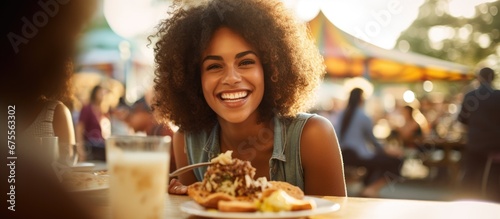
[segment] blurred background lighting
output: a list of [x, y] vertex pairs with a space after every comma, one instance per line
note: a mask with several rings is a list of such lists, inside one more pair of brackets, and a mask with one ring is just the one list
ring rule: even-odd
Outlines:
[[153, 33], [154, 28], [161, 19], [165, 19], [167, 9], [171, 2], [171, 1], [140, 0], [139, 0], [104, 0], [103, 9], [105, 17], [112, 30], [121, 36], [128, 39], [136, 37], [140, 35], [148, 35]]
[[478, 43], [481, 48], [485, 48], [489, 47], [491, 43], [491, 39], [488, 34], [481, 34], [477, 39], [477, 41]]
[[388, 112], [391, 112], [395, 110], [396, 104], [396, 98], [391, 94], [389, 93], [382, 96], [382, 97], [384, 109]]
[[423, 87], [424, 91], [429, 92], [431, 92], [433, 89], [433, 83], [431, 81], [427, 80], [425, 82], [424, 80]]
[[[321, 7], [321, 2], [318, 0], [298, 0], [300, 1], [295, 1], [295, 5], [293, 6], [295, 10], [296, 14], [300, 20], [305, 21], [309, 21], [316, 17], [320, 11]], [[285, 2], [289, 2], [291, 1], [287, 1]]]
[[355, 78], [347, 79], [344, 84], [345, 93], [348, 95], [349, 95], [351, 90], [355, 88], [360, 88], [364, 91], [364, 95], [365, 99], [369, 99], [372, 96], [374, 88], [372, 83], [366, 79], [362, 77], [353, 77]]
[[404, 92], [403, 95], [403, 100], [407, 103], [411, 103], [415, 100], [415, 96], [414, 92], [410, 91], [412, 90], [408, 90]]
[[[471, 18], [475, 16], [475, 8], [473, 7], [469, 7], [465, 6], [468, 5], [470, 6], [470, 4], [466, 4], [466, 1], [464, 0], [451, 0], [449, 3], [449, 8], [448, 8], [450, 15], [454, 16], [455, 17], [462, 17]], [[474, 1], [466, 0], [469, 2], [473, 2]]]
[[448, 4], [448, 10], [451, 16], [458, 17], [470, 18], [474, 17], [476, 15], [475, 10], [475, 6], [480, 3], [491, 2], [497, 1], [495, 0], [450, 0]]
[[391, 128], [388, 121], [385, 119], [380, 119], [375, 125], [373, 129], [374, 136], [379, 139], [385, 139], [389, 136], [391, 132]]
[[454, 37], [455, 33], [455, 29], [449, 26], [435, 26], [431, 28], [430, 28], [428, 32], [428, 36], [430, 40], [434, 42], [438, 42], [442, 41], [446, 39], [450, 39]]
[[448, 107], [448, 111], [450, 114], [454, 114], [458, 112], [458, 108], [456, 104], [449, 104]]

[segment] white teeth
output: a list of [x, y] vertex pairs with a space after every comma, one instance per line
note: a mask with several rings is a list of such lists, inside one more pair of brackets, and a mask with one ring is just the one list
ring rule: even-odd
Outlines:
[[222, 93], [221, 96], [222, 99], [227, 100], [232, 100], [246, 97], [248, 94], [248, 92], [244, 91], [240, 91], [242, 92], [225, 93]]

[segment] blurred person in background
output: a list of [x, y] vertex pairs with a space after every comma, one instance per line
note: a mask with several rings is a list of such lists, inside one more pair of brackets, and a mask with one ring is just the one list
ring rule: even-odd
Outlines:
[[413, 118], [414, 108], [408, 105], [406, 105], [401, 109], [404, 120], [404, 122], [403, 126], [397, 128], [396, 131], [402, 142], [404, 147], [409, 148], [413, 148], [414, 150], [417, 146], [418, 142], [421, 138], [423, 134], [422, 133], [422, 128], [421, 128], [419, 123]]
[[373, 125], [372, 121], [363, 110], [363, 90], [359, 88], [354, 88], [350, 93], [346, 109], [340, 112], [335, 128], [340, 131], [338, 138], [342, 153], [343, 159], [345, 165], [360, 166], [364, 167], [368, 170], [363, 180], [364, 187], [359, 195], [365, 197], [379, 197], [379, 192], [387, 183], [387, 174], [391, 174], [390, 178], [398, 177], [400, 173], [400, 168], [403, 161], [399, 158], [403, 154], [398, 151], [386, 151], [373, 134]]
[[[494, 153], [500, 153], [500, 91], [493, 88], [491, 84], [494, 79], [495, 75], [494, 71], [490, 68], [485, 67], [480, 70], [477, 78], [480, 83], [478, 88], [467, 93], [464, 97], [462, 102], [460, 114], [458, 116], [458, 120], [467, 126], [467, 141], [464, 153], [463, 163], [464, 176], [462, 182], [463, 186], [463, 190], [471, 195], [476, 197], [480, 195], [482, 175], [489, 154]], [[496, 186], [497, 190], [496, 199], [500, 200], [500, 189]], [[492, 171], [491, 173], [497, 176], [489, 177], [498, 179], [498, 172]]]
[[110, 110], [111, 135], [128, 135], [133, 133], [133, 129], [128, 124], [127, 120], [131, 112], [131, 106], [130, 106], [125, 102], [124, 97], [120, 97], [117, 106], [116, 106]]
[[150, 107], [146, 101], [144, 97], [138, 100], [132, 105], [130, 114], [127, 120], [129, 124], [133, 129], [137, 133], [144, 133], [145, 135], [166, 136], [173, 136], [173, 132], [171, 128], [167, 125], [160, 123], [156, 120]]
[[111, 135], [111, 125], [107, 109], [103, 109], [103, 101], [106, 93], [106, 89], [99, 85], [95, 85], [91, 91], [89, 103], [82, 107], [76, 127], [76, 137], [80, 150], [83, 143], [84, 151], [79, 151], [80, 160], [97, 160], [104, 161], [106, 160], [105, 151], [105, 139]]
[[[0, 88], [1, 118], [10, 121], [3, 123], [10, 125], [1, 127], [1, 139], [10, 139], [14, 148], [9, 148], [9, 155], [18, 158], [9, 162], [15, 164], [15, 178], [9, 186], [2, 186], [2, 194], [15, 193], [14, 203], [3, 201], [1, 206], [3, 218], [90, 218], [88, 214], [65, 193], [51, 165], [45, 165], [36, 158], [37, 137], [48, 136], [58, 136], [60, 145], [70, 145], [75, 143], [75, 136], [70, 113], [68, 109], [62, 102], [66, 101], [70, 96], [69, 88], [71, 75], [73, 71], [71, 63], [75, 53], [76, 44], [79, 35], [95, 8], [95, 1], [89, 1], [77, 0], [61, 2], [53, 0], [38, 1], [24, 0], [3, 2], [2, 9], [4, 24], [2, 28], [2, 43], [6, 44], [2, 52], [6, 57], [2, 57], [2, 77]], [[10, 172], [2, 169], [2, 174]], [[3, 164], [3, 168], [9, 167]]]
[[[173, 137], [173, 131], [168, 124], [159, 123], [155, 117], [151, 108], [147, 102], [145, 97], [142, 97], [134, 103], [131, 107], [131, 111], [127, 119], [129, 125], [134, 130], [136, 134], [142, 133], [148, 136], [168, 136]], [[175, 157], [173, 151], [173, 147], [171, 147], [170, 166], [170, 172], [176, 170]]]
[[414, 115], [414, 108], [408, 105], [405, 105], [399, 109], [402, 119], [402, 125], [393, 127], [391, 134], [387, 139], [396, 139], [396, 140], [405, 152], [408, 157], [415, 157], [420, 149], [418, 148], [420, 143], [423, 139], [423, 131], [420, 124], [415, 120]]

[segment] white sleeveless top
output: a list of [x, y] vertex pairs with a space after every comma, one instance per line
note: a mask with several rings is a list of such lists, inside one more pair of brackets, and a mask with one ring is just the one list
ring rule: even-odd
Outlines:
[[55, 109], [58, 105], [63, 103], [59, 101], [50, 100], [45, 103], [45, 105], [42, 110], [34, 121], [22, 134], [23, 136], [28, 137], [34, 138], [39, 137], [50, 137], [55, 136], [53, 125], [53, 121]]

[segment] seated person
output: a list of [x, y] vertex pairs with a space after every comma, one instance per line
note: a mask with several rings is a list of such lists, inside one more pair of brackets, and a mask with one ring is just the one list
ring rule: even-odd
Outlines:
[[[151, 108], [144, 97], [135, 102], [132, 106], [127, 121], [130, 127], [133, 128], [136, 133], [142, 132], [149, 136], [168, 136], [172, 137], [173, 133], [172, 129], [167, 125], [158, 122], [155, 118]], [[170, 172], [176, 170], [175, 160], [173, 154], [173, 147], [171, 147]]]
[[400, 167], [402, 163], [400, 152], [387, 150], [378, 142], [373, 133], [373, 127], [371, 119], [365, 113], [362, 107], [364, 102], [363, 95], [363, 90], [359, 88], [354, 88], [350, 94], [347, 107], [339, 114], [339, 118], [335, 126], [339, 133], [339, 141], [342, 151], [343, 160], [345, 165], [361, 166], [366, 168], [367, 172], [363, 180], [364, 187], [359, 195], [365, 197], [378, 197], [380, 191], [388, 182], [387, 174], [397, 177], [400, 171]]
[[410, 106], [407, 105], [402, 108], [402, 113], [404, 120], [404, 125], [400, 127], [398, 127], [394, 130], [394, 134], [400, 139], [404, 148], [406, 148], [415, 149], [418, 145], [418, 141], [421, 140], [422, 136], [422, 130], [418, 122], [414, 119], [413, 114], [414, 109]]

